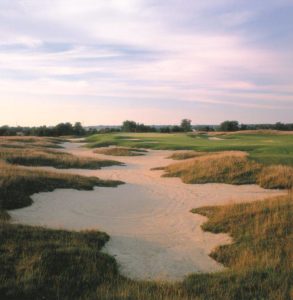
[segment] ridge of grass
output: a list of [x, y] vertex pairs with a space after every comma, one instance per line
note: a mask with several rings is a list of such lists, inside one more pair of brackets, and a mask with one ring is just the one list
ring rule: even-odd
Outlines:
[[181, 152], [176, 152], [169, 156], [168, 159], [179, 160], [184, 160], [197, 157], [203, 156], [209, 154], [208, 152], [204, 152], [188, 151], [179, 151]]
[[136, 148], [118, 147], [109, 147], [111, 148], [106, 148], [94, 150], [94, 153], [102, 154], [106, 155], [117, 156], [143, 156], [148, 151], [141, 149]]
[[[27, 166], [50, 166], [61, 169], [68, 168], [93, 169], [98, 169], [104, 167], [116, 165], [122, 165], [122, 163], [114, 160], [105, 160], [83, 157], [78, 157], [68, 153], [54, 150], [50, 148], [62, 147], [58, 144], [64, 140], [45, 138], [14, 138], [2, 137], [0, 140], [0, 159], [12, 164]], [[18, 144], [14, 144], [16, 140]]]

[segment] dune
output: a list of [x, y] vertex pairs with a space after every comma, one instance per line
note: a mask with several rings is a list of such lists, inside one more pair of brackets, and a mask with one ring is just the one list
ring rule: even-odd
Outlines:
[[[151, 171], [151, 168], [167, 165], [175, 161], [165, 158], [171, 155], [174, 151], [164, 151], [150, 150], [145, 156], [119, 157], [118, 160], [126, 164], [125, 166], [113, 166], [97, 170], [55, 170], [57, 171], [99, 177], [103, 179], [121, 180], [127, 183], [116, 188], [108, 188], [100, 187], [92, 191], [80, 191], [67, 189], [33, 195], [34, 202], [32, 206], [9, 212], [14, 222], [73, 230], [98, 229], [107, 232], [111, 237], [103, 251], [115, 257], [119, 264], [121, 273], [129, 278], [145, 280], [161, 280], [172, 281], [181, 280], [188, 274], [198, 272], [213, 272], [223, 270], [223, 266], [212, 259], [209, 254], [216, 246], [231, 242], [231, 238], [225, 234], [214, 234], [202, 231], [200, 227], [206, 219], [202, 216], [190, 213], [190, 209], [208, 205], [214, 205], [261, 200], [267, 197], [285, 194], [277, 190], [265, 190], [256, 185], [246, 185], [238, 186], [223, 184], [200, 184], [194, 185], [182, 183], [179, 178], [161, 178], [162, 171]], [[81, 148], [81, 143], [64, 143], [65, 151], [81, 156], [101, 158], [108, 158], [104, 155], [93, 153], [93, 149]], [[37, 168], [41, 169], [53, 169], [51, 168]]]

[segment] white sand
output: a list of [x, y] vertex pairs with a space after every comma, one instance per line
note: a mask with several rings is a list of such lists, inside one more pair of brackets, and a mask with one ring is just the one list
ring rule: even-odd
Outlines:
[[[28, 224], [79, 230], [84, 229], [97, 229], [107, 232], [111, 237], [104, 250], [115, 257], [120, 265], [121, 273], [134, 279], [180, 280], [189, 273], [200, 272], [209, 272], [221, 270], [222, 266], [208, 256], [212, 249], [218, 245], [230, 242], [229, 236], [225, 234], [214, 234], [203, 232], [199, 226], [207, 219], [189, 212], [192, 208], [208, 205], [259, 200], [270, 196], [283, 194], [279, 191], [265, 190], [255, 185], [236, 186], [223, 184], [190, 185], [182, 183], [178, 178], [161, 178], [162, 171], [150, 171], [150, 168], [166, 165], [174, 161], [164, 158], [170, 155], [172, 151], [154, 151], [150, 150], [146, 156], [130, 157], [117, 157], [117, 160], [125, 162], [127, 166], [115, 166], [98, 170], [57, 170], [85, 175], [93, 175], [106, 179], [121, 180], [128, 183], [117, 188], [97, 188], [93, 191], [79, 191], [68, 189], [61, 189], [48, 193], [41, 193], [33, 195], [34, 204], [26, 208], [10, 211], [13, 221]], [[81, 144], [72, 144], [68, 143], [65, 150], [80, 156], [110, 157], [105, 155], [93, 154], [91, 150], [80, 148]]]

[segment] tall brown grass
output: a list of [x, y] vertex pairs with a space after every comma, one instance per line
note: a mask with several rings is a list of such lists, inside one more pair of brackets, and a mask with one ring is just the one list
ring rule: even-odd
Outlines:
[[[113, 160], [103, 160], [95, 158], [79, 157], [63, 152], [52, 149], [48, 149], [60, 142], [58, 139], [38, 138], [3, 138], [2, 136], [0, 144], [0, 159], [12, 164], [28, 166], [52, 166], [58, 168], [75, 168], [98, 169], [102, 167], [116, 165], [121, 165], [121, 163]], [[14, 144], [16, 140], [18, 144]]]
[[230, 152], [211, 153], [207, 153], [203, 155], [177, 163], [174, 163], [164, 168], [165, 172], [164, 176], [169, 177], [180, 177], [184, 183], [209, 183], [214, 182], [234, 184], [242, 184], [257, 183], [262, 187], [272, 189], [272, 188], [289, 189], [293, 188], [293, 167], [280, 165], [265, 166], [249, 159], [246, 153], [237, 151], [228, 151]]
[[117, 156], [139, 156], [146, 155], [144, 154], [148, 151], [141, 149], [134, 148], [120, 147], [109, 147], [105, 148], [101, 148], [94, 151], [94, 153], [102, 154], [106, 155]]
[[237, 184], [255, 183], [256, 177], [261, 168], [261, 164], [247, 160], [245, 152], [230, 152], [226, 152], [209, 154], [186, 161], [169, 165], [165, 169], [165, 176], [174, 177], [180, 177], [184, 183], [200, 183], [215, 182]]
[[169, 159], [180, 160], [184, 160], [188, 159], [202, 156], [210, 154], [207, 152], [189, 151], [179, 151], [174, 153], [170, 156], [168, 157]]
[[257, 178], [257, 183], [261, 186], [265, 188], [275, 188], [288, 189], [292, 189], [293, 187], [293, 167], [281, 165], [272, 165], [274, 166], [270, 166], [264, 167], [260, 173]]

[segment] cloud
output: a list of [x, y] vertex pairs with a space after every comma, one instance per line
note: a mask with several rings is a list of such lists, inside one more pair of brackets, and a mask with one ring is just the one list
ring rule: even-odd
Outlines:
[[[268, 1], [265, 8], [252, 1], [239, 1], [237, 5], [231, 0], [184, 1], [174, 0], [166, 2], [160, 1], [126, 0], [42, 0], [17, 0], [15, 1], [1, 1], [0, 6], [0, 92], [3, 99], [13, 99], [15, 103], [28, 102], [39, 97], [49, 103], [61, 98], [68, 103], [68, 97], [79, 97], [79, 106], [89, 99], [98, 106], [107, 99], [123, 103], [127, 100], [132, 103], [139, 101], [142, 111], [156, 100], [162, 107], [170, 100], [170, 121], [176, 116], [179, 103], [195, 103], [207, 105], [229, 105], [240, 108], [258, 108], [266, 110], [268, 118], [273, 118], [271, 110], [292, 110], [293, 97], [292, 45], [276, 48], [273, 41], [262, 43], [266, 36], [263, 31], [259, 31], [258, 22], [264, 15], [264, 10], [273, 12], [279, 7], [287, 7], [290, 13], [290, 1]], [[111, 104], [103, 110], [115, 111], [116, 107]], [[128, 113], [120, 107], [120, 119]], [[161, 115], [156, 108], [158, 119]], [[91, 110], [87, 111], [90, 119]]]

